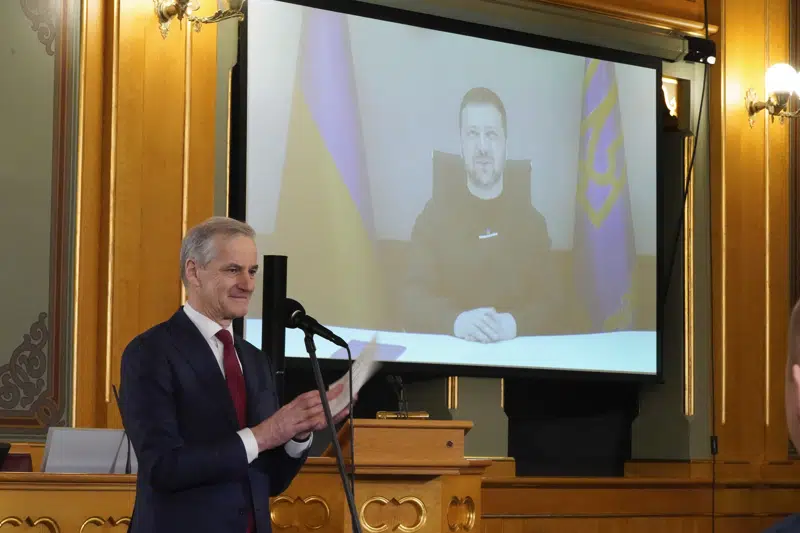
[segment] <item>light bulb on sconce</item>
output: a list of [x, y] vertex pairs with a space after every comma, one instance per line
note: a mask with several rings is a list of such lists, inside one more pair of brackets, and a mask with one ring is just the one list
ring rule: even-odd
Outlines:
[[176, 18], [181, 21], [185, 18], [192, 26], [195, 32], [199, 32], [203, 24], [217, 23], [226, 20], [233, 19], [244, 20], [243, 8], [244, 0], [219, 0], [218, 9], [215, 13], [207, 17], [199, 17], [192, 14], [200, 9], [198, 1], [184, 0], [153, 0], [156, 14], [162, 36], [166, 40], [171, 21]]
[[800, 88], [798, 74], [792, 66], [785, 63], [781, 63], [771, 66], [767, 71], [765, 77], [765, 86], [767, 94], [767, 101], [758, 101], [756, 92], [751, 87], [745, 94], [745, 104], [748, 115], [749, 124], [753, 128], [755, 121], [755, 115], [765, 108], [773, 120], [778, 115], [782, 124], [785, 118], [795, 118], [800, 115], [800, 111], [787, 111], [792, 95], [797, 93]]

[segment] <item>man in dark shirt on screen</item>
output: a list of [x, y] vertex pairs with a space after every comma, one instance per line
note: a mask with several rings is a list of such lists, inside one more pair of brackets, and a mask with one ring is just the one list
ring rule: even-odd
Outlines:
[[[552, 308], [552, 277], [550, 273], [550, 241], [544, 217], [532, 205], [530, 195], [530, 162], [507, 161], [507, 119], [504, 105], [495, 92], [485, 88], [473, 88], [463, 97], [459, 117], [461, 157], [444, 154], [434, 154], [434, 195], [417, 219], [412, 232], [406, 289], [404, 297], [406, 331], [448, 334], [467, 340], [485, 343], [507, 340], [520, 336], [551, 333], [555, 314]], [[436, 194], [444, 188], [446, 193]]]

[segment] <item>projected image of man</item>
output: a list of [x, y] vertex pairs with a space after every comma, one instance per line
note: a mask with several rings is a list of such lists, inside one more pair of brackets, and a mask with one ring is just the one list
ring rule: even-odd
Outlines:
[[550, 262], [550, 241], [544, 217], [532, 206], [530, 194], [530, 161], [509, 161], [507, 157], [507, 116], [505, 106], [497, 94], [487, 88], [473, 88], [462, 99], [458, 120], [461, 154], [434, 154], [434, 195], [418, 217], [413, 228], [404, 301], [406, 331], [449, 334], [466, 340], [487, 343], [512, 339], [517, 336], [553, 333], [552, 326], [556, 314], [552, 308]]

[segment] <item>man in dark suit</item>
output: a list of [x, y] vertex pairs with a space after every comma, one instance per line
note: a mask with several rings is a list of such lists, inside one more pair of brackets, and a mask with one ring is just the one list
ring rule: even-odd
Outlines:
[[[308, 455], [312, 432], [326, 427], [319, 393], [311, 390], [281, 408], [276, 392], [269, 357], [233, 333], [230, 321], [246, 315], [258, 266], [253, 228], [232, 219], [215, 217], [188, 231], [180, 249], [181, 273], [188, 300], [171, 318], [134, 338], [122, 355], [120, 400], [123, 422], [138, 459], [137, 492], [130, 533], [153, 533], [181, 531], [196, 533], [270, 533], [269, 497], [278, 495], [288, 487]], [[327, 393], [332, 400], [341, 392], [341, 386]], [[335, 415], [336, 422], [345, 418], [347, 409]]]
[[[786, 370], [785, 403], [785, 410], [789, 435], [796, 449], [800, 449], [800, 302], [797, 302], [790, 316], [788, 339], [788, 354]], [[800, 533], [800, 515], [795, 514], [775, 524], [763, 533]]]

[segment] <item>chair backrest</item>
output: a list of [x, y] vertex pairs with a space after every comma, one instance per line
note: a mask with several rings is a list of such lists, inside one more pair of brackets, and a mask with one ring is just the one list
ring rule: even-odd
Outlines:
[[0, 468], [0, 471], [7, 472], [33, 472], [33, 464], [31, 455], [27, 453], [9, 453], [6, 457]]
[[[433, 197], [437, 199], [451, 197], [456, 193], [463, 192], [464, 185], [464, 164], [461, 155], [438, 151], [433, 151], [432, 157], [433, 171]], [[516, 198], [525, 198], [530, 199], [531, 191], [531, 160], [507, 160], [504, 172], [504, 193], [510, 193]]]
[[2, 470], [3, 465], [7, 456], [9, 453], [11, 446], [9, 443], [4, 443], [0, 442], [0, 470]]

